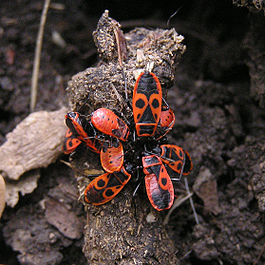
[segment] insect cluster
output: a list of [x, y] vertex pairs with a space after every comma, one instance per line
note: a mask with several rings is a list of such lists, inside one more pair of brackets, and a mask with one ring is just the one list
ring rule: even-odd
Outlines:
[[177, 145], [165, 144], [166, 139], [166, 135], [172, 128], [175, 122], [175, 116], [173, 112], [162, 97], [162, 89], [158, 78], [154, 73], [145, 71], [140, 74], [134, 86], [132, 102], [127, 104], [132, 108], [133, 114], [131, 118], [125, 121], [119, 117], [121, 113], [115, 113], [111, 110], [106, 108], [99, 108], [88, 116], [83, 115], [78, 112], [70, 112], [66, 114], [65, 121], [68, 128], [63, 147], [64, 153], [69, 154], [76, 150], [79, 145], [83, 144], [92, 151], [99, 154], [102, 167], [106, 173], [95, 177], [88, 185], [84, 192], [84, 198], [87, 203], [91, 203], [95, 205], [101, 205], [113, 199], [123, 188], [134, 175], [133, 180], [140, 185], [143, 176], [144, 176], [147, 195], [153, 207], [159, 211], [168, 209], [172, 206], [174, 199], [174, 188], [171, 179], [180, 180], [182, 175], [188, 175], [191, 171], [193, 166], [189, 153]]

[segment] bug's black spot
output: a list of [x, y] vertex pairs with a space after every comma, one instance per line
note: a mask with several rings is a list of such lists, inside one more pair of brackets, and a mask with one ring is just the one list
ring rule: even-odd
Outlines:
[[159, 119], [158, 118], [158, 116], [155, 112], [155, 120]]
[[153, 109], [154, 107], [155, 109], [159, 107], [159, 101], [156, 99], [155, 98], [152, 102]]
[[107, 197], [113, 196], [114, 192], [110, 189], [108, 189], [105, 194]]
[[110, 164], [114, 163], [112, 162], [114, 161], [109, 161]]
[[179, 171], [180, 169], [181, 171], [182, 166], [181, 162], [180, 164], [179, 162], [177, 167]]
[[139, 113], [137, 116], [137, 120], [140, 118], [141, 114]]
[[103, 180], [99, 180], [97, 183], [98, 186], [100, 187], [104, 187], [105, 183], [105, 181]]
[[162, 178], [161, 183], [162, 181], [162, 183], [164, 187], [167, 183], [167, 179], [166, 178]]
[[181, 151], [179, 151], [179, 154], [182, 159], [184, 156], [183, 152]]
[[137, 108], [138, 108], [142, 109], [145, 105], [145, 104], [144, 100], [140, 99], [138, 99], [135, 104]]
[[72, 141], [69, 141], [69, 146], [72, 147], [73, 145]]

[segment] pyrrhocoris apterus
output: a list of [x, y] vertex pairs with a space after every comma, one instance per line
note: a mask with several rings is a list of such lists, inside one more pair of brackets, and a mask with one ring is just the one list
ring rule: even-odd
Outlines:
[[84, 142], [89, 148], [91, 150], [99, 154], [103, 143], [102, 141], [98, 139], [94, 129], [91, 124], [82, 118], [78, 112], [70, 112], [66, 114], [65, 118], [65, 122], [67, 126], [71, 131], [75, 137]]
[[171, 169], [179, 174], [187, 175], [190, 174], [191, 170], [192, 170], [193, 166], [189, 153], [180, 147], [176, 145], [165, 144], [167, 145], [162, 145], [160, 146], [161, 150], [161, 152], [160, 156], [163, 162], [171, 168]]
[[91, 117], [91, 121], [94, 127], [98, 130], [103, 133], [119, 139], [119, 140], [126, 141], [128, 138], [130, 132], [128, 127], [125, 122], [121, 119], [112, 111], [108, 109], [104, 108], [100, 108], [93, 112]]
[[122, 144], [119, 142], [117, 148], [116, 146], [112, 146], [105, 148], [104, 147], [101, 149], [100, 156], [101, 164], [103, 168], [106, 172], [111, 173], [115, 172], [120, 171], [122, 166], [123, 166], [124, 160], [124, 153]]
[[79, 113], [77, 112], [70, 112], [65, 115], [65, 122], [67, 126], [75, 136], [81, 140], [82, 140], [89, 137], [88, 136], [86, 132], [85, 132], [83, 127], [82, 120]]
[[167, 109], [162, 109], [160, 117], [160, 119], [156, 133], [156, 139], [158, 140], [165, 136], [173, 127], [175, 123], [175, 117], [174, 113], [171, 108], [165, 108]]
[[138, 136], [154, 136], [160, 119], [162, 102], [162, 89], [159, 81], [155, 74], [150, 72], [142, 72], [139, 76], [134, 87], [132, 105], [133, 109], [133, 113], [135, 124], [136, 132]]
[[62, 148], [62, 149], [65, 154], [69, 154], [73, 152], [81, 143], [81, 141], [77, 138], [73, 134], [69, 128], [66, 133]]
[[152, 205], [155, 209], [159, 211], [168, 209], [172, 206], [174, 199], [174, 188], [172, 182], [162, 161], [160, 157], [156, 155], [149, 155], [142, 158], [143, 167], [143, 171], [145, 175], [145, 184], [148, 197]]
[[97, 177], [89, 183], [85, 190], [84, 194], [84, 198], [87, 203], [91, 203], [94, 205], [100, 205], [106, 203], [111, 200], [120, 192], [130, 179], [131, 175], [126, 171], [124, 167], [123, 168], [122, 166], [121, 171], [112, 173], [106, 173], [102, 175]]

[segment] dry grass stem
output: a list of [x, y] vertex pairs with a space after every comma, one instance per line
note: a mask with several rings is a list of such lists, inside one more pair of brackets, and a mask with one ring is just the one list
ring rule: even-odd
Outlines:
[[45, 0], [45, 1], [41, 17], [41, 20], [36, 44], [34, 61], [31, 87], [31, 91], [30, 108], [31, 112], [34, 111], [37, 99], [38, 81], [40, 63], [41, 49], [42, 49], [43, 35], [45, 25], [48, 11], [50, 3], [50, 0]]

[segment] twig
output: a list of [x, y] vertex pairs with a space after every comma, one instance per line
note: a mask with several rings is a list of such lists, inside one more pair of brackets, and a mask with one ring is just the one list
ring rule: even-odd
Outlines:
[[166, 216], [163, 222], [164, 225], [168, 224], [169, 218], [173, 211], [178, 207], [184, 202], [188, 199], [190, 200], [191, 207], [193, 211], [196, 223], [197, 224], [199, 224], [198, 216], [197, 215], [192, 198], [193, 193], [191, 193], [189, 188], [187, 178], [185, 177], [184, 179], [185, 183], [185, 187], [187, 192], [187, 196], [181, 195], [175, 201], [173, 205]]
[[168, 224], [169, 218], [174, 210], [178, 207], [184, 202], [188, 199], [194, 194], [192, 193], [188, 193], [186, 196], [182, 195], [179, 196], [175, 201], [173, 205], [170, 209], [163, 222], [163, 226], [164, 225]]
[[50, 0], [45, 0], [45, 1], [41, 17], [41, 19], [38, 34], [36, 44], [34, 60], [33, 69], [32, 80], [31, 87], [31, 91], [30, 108], [31, 112], [35, 110], [34, 109], [36, 104], [37, 97], [38, 83], [40, 60], [43, 39], [43, 37], [44, 27], [46, 22], [47, 14], [49, 8], [50, 2]]
[[[193, 211], [196, 223], [197, 224], [199, 224], [198, 216], [197, 215], [194, 204], [192, 198], [192, 197], [189, 198], [191, 206], [191, 207]], [[189, 195], [190, 193], [190, 192], [187, 179], [186, 177], [184, 178], [185, 184], [186, 189], [188, 193]]]

